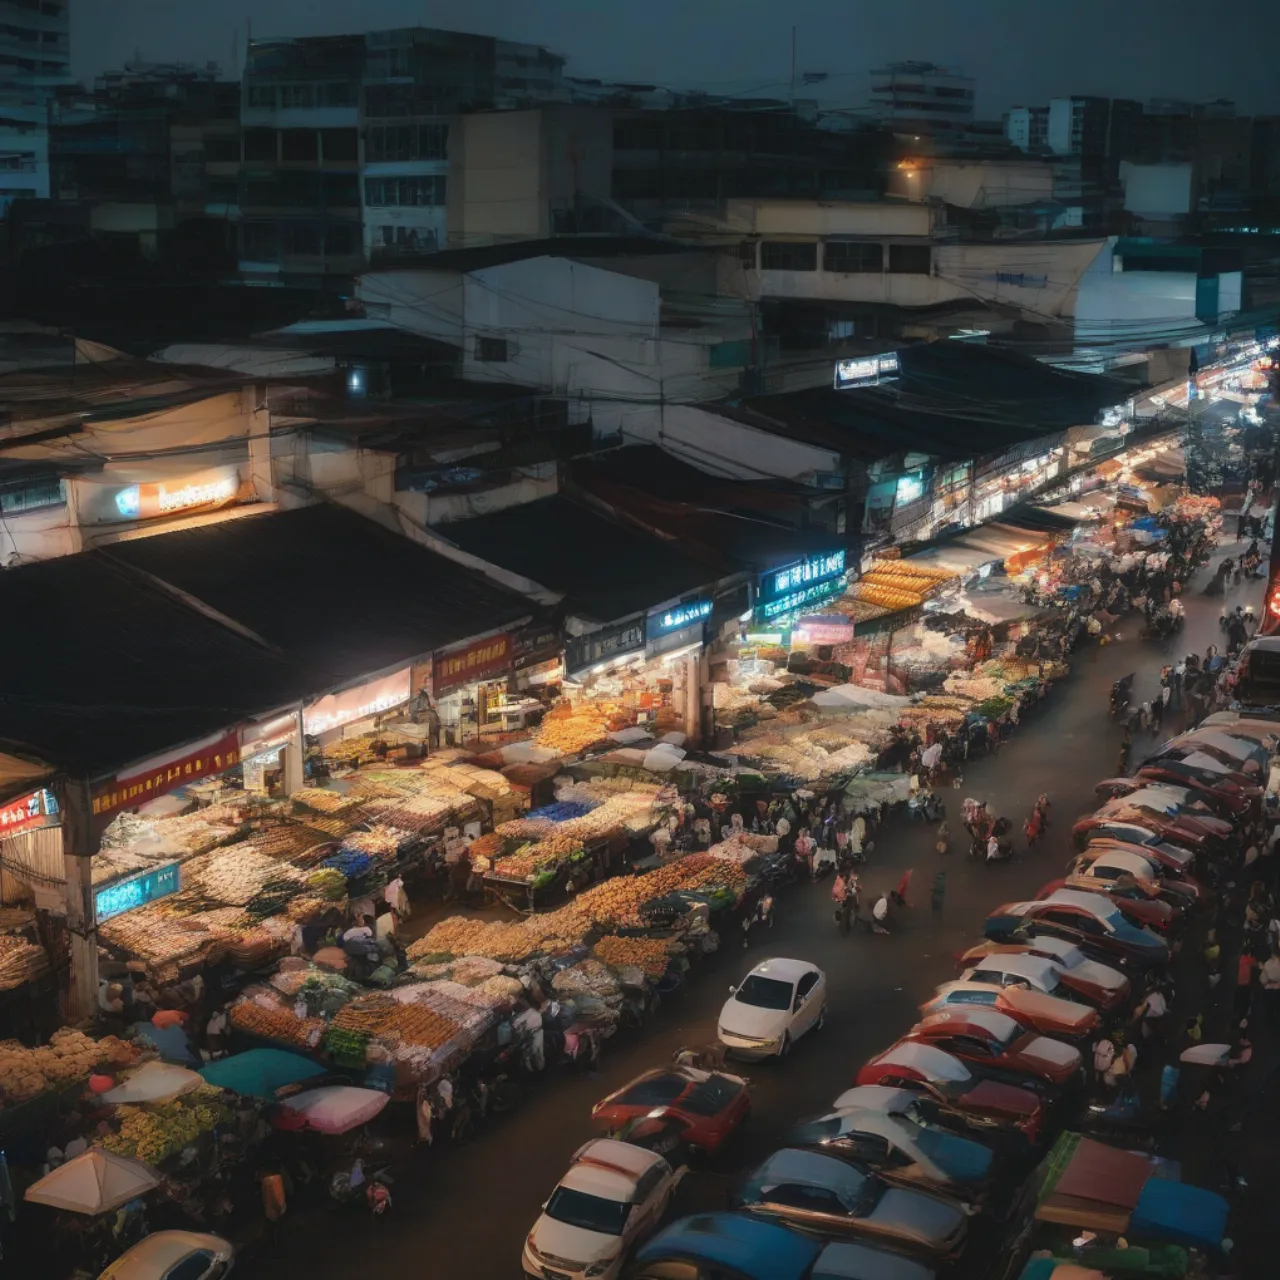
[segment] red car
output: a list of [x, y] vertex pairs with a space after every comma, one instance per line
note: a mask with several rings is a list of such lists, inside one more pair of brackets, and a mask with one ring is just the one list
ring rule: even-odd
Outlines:
[[681, 1066], [649, 1070], [597, 1103], [592, 1110], [592, 1125], [608, 1133], [617, 1133], [637, 1121], [650, 1120], [668, 1130], [677, 1129], [684, 1144], [712, 1154], [728, 1140], [750, 1114], [751, 1102], [747, 1081], [742, 1077]]
[[1207, 851], [1231, 833], [1230, 825], [1208, 815], [1191, 817], [1181, 812], [1149, 807], [1141, 802], [1142, 791], [1129, 796], [1113, 799], [1093, 814], [1079, 820], [1072, 829], [1079, 848], [1087, 843], [1091, 832], [1115, 823], [1129, 823], [1139, 825], [1161, 837], [1184, 845], [1197, 852]]
[[[1127, 828], [1114, 835], [1092, 837], [1080, 855], [1081, 859], [1095, 860], [1099, 856], [1116, 852], [1134, 853], [1156, 865], [1162, 877], [1172, 882], [1193, 886], [1196, 900], [1203, 899], [1204, 889], [1192, 873], [1195, 856], [1190, 850], [1178, 845], [1160, 841], [1155, 835], [1140, 828]], [[1142, 841], [1135, 837], [1142, 831], [1148, 838]]]
[[922, 1017], [975, 1005], [991, 1008], [1012, 1018], [1027, 1030], [1071, 1041], [1084, 1041], [1095, 1035], [1101, 1026], [1101, 1013], [1095, 1008], [1027, 988], [1014, 986], [994, 990], [989, 984], [953, 982], [942, 984], [931, 998], [918, 1008]]
[[1176, 922], [1177, 914], [1169, 904], [1143, 892], [1141, 888], [1128, 889], [1098, 882], [1090, 883], [1088, 877], [1070, 879], [1062, 878], [1047, 882], [1036, 895], [1036, 900], [1044, 900], [1061, 889], [1068, 888], [1101, 893], [1108, 897], [1126, 917], [1136, 924], [1165, 932]]
[[1250, 813], [1260, 793], [1256, 787], [1247, 789], [1228, 783], [1210, 783], [1197, 776], [1195, 771], [1183, 768], [1176, 762], [1157, 761], [1141, 767], [1136, 775], [1111, 778], [1099, 783], [1095, 788], [1096, 793], [1103, 798], [1123, 797], [1152, 784], [1182, 788], [1192, 793], [1218, 817], [1228, 820]]
[[857, 1085], [885, 1085], [916, 1090], [936, 1099], [954, 1111], [964, 1114], [976, 1125], [1018, 1130], [1030, 1144], [1038, 1139], [1045, 1123], [1045, 1109], [1041, 1099], [1029, 1090], [982, 1078], [952, 1054], [928, 1044], [904, 1038], [859, 1069], [855, 1079]]
[[1068, 878], [1088, 877], [1107, 882], [1115, 881], [1127, 872], [1139, 879], [1151, 879], [1159, 889], [1159, 896], [1176, 908], [1191, 909], [1204, 899], [1204, 891], [1199, 882], [1185, 871], [1184, 851], [1164, 846], [1145, 846], [1110, 840], [1098, 840], [1091, 843], [1068, 863]]
[[1079, 1050], [1060, 1041], [1027, 1031], [1012, 1018], [993, 1009], [973, 1006], [967, 1009], [935, 1013], [915, 1025], [905, 1038], [911, 1041], [930, 1044], [980, 1068], [1007, 1073], [1015, 1077], [1029, 1077], [1054, 1086], [1063, 1086], [1078, 1076], [1083, 1061]]

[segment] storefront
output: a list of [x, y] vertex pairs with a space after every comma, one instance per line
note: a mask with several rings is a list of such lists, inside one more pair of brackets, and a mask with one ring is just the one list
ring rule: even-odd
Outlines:
[[784, 567], [766, 572], [759, 577], [753, 620], [756, 626], [770, 630], [782, 628], [798, 615], [814, 612], [817, 605], [843, 594], [846, 583], [846, 551], [842, 549], [808, 556]]
[[435, 653], [432, 665], [432, 688], [441, 722], [444, 742], [455, 745], [476, 740], [487, 734], [500, 734], [511, 721], [507, 695], [508, 678], [512, 670], [514, 651], [513, 637], [509, 632], [474, 639], [466, 644]]

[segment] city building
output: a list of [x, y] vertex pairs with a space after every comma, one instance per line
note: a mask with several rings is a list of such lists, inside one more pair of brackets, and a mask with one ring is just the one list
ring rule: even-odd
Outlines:
[[1, 0], [0, 5], [0, 216], [15, 199], [47, 198], [50, 194], [48, 111], [55, 89], [70, 84], [70, 0]]
[[1013, 107], [1005, 117], [1005, 136], [1009, 142], [1023, 152], [1042, 152], [1048, 148], [1048, 129], [1049, 107]]
[[895, 132], [924, 135], [962, 130], [974, 115], [975, 80], [957, 69], [944, 67], [928, 62], [909, 61], [892, 63], [871, 72], [871, 108], [884, 125]]
[[1053, 98], [1049, 103], [1046, 133], [1048, 150], [1059, 156], [1081, 156], [1092, 160], [1115, 159], [1133, 155], [1140, 141], [1143, 116], [1143, 105], [1137, 101], [1091, 96]]

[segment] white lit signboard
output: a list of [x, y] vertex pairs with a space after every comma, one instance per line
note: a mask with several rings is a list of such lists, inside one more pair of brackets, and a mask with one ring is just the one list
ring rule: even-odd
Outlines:
[[806, 607], [818, 601], [841, 592], [844, 586], [843, 574], [839, 577], [816, 583], [789, 594], [760, 604], [757, 609], [757, 616], [763, 621], [768, 622]]
[[911, 474], [900, 477], [897, 481], [895, 492], [895, 506], [902, 507], [919, 499], [923, 494], [924, 489], [922, 477], [918, 474]]
[[761, 593], [762, 599], [770, 599], [789, 594], [819, 582], [839, 577], [846, 570], [846, 551], [838, 551], [814, 555], [787, 567], [764, 575]]
[[665, 632], [685, 627], [709, 617], [712, 611], [712, 602], [707, 599], [682, 603], [657, 615], [651, 616], [650, 623], [659, 630]]
[[899, 357], [896, 353], [842, 360], [835, 364], [834, 389], [846, 389], [859, 386], [876, 385], [882, 381], [895, 379], [900, 371]]
[[318, 735], [347, 723], [381, 713], [407, 701], [411, 695], [411, 668], [407, 668], [359, 687], [324, 697], [303, 711], [304, 731], [307, 735]]
[[235, 501], [240, 487], [238, 474], [233, 471], [205, 474], [174, 482], [160, 482], [130, 485], [114, 494], [115, 515], [124, 520], [146, 519], [199, 509], [208, 509], [226, 505]]
[[150, 871], [111, 884], [95, 892], [95, 907], [96, 919], [99, 923], [178, 891], [180, 884], [180, 868], [178, 863], [171, 863]]

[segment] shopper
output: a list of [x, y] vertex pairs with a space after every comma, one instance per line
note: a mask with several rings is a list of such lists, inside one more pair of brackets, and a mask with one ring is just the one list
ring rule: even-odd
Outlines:
[[890, 910], [890, 901], [888, 893], [881, 893], [873, 905], [871, 925], [873, 933], [882, 934], [889, 934], [888, 926]]

